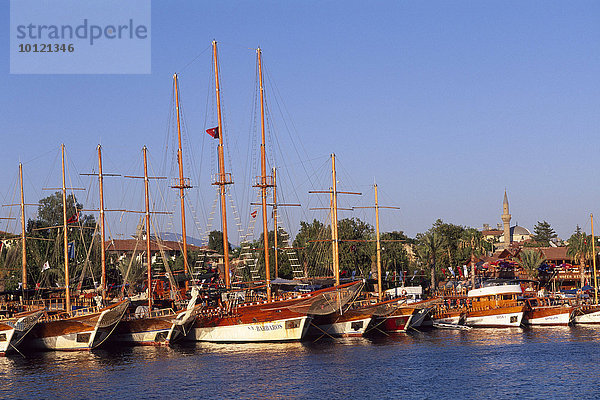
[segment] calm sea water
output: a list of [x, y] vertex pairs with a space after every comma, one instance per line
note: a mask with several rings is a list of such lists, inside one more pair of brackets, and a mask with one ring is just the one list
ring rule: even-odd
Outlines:
[[185, 344], [172, 348], [156, 348], [146, 347], [105, 349], [87, 353], [29, 353], [26, 358], [16, 355], [0, 359], [0, 398], [90, 399], [111, 398], [175, 399], [206, 398], [287, 398], [310, 399], [322, 398], [341, 399], [384, 398], [396, 399], [579, 398], [600, 398], [600, 328], [552, 328], [456, 331], [442, 330], [375, 339], [323, 339], [314, 343], [267, 344]]

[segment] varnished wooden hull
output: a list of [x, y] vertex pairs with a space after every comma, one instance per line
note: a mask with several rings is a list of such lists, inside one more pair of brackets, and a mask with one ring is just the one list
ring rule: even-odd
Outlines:
[[523, 324], [531, 326], [567, 326], [572, 322], [573, 312], [573, 307], [569, 306], [537, 306], [529, 309], [524, 313]]
[[297, 301], [276, 301], [247, 305], [239, 307], [232, 313], [223, 315], [218, 309], [209, 309], [201, 311], [197, 316], [192, 328], [188, 334], [187, 339], [195, 341], [222, 342], [265, 342], [288, 341], [298, 341], [304, 336], [310, 318], [306, 314], [294, 311], [290, 309]]
[[110, 342], [125, 345], [166, 346], [183, 339], [191, 328], [194, 322], [195, 316], [186, 316], [184, 312], [175, 313], [173, 312], [158, 316], [153, 316], [149, 317], [143, 316], [138, 318], [131, 316], [124, 318], [118, 325], [113, 335], [111, 335]]
[[168, 317], [155, 318], [145, 317], [133, 319], [122, 320], [117, 327], [110, 339], [111, 343], [126, 345], [149, 345], [153, 346], [168, 345], [170, 342], [170, 337], [172, 332], [173, 324], [171, 320], [176, 315], [172, 315], [170, 320]]
[[237, 305], [227, 312], [221, 308], [207, 308], [200, 311], [186, 339], [196, 341], [219, 342], [268, 342], [299, 341], [306, 335], [309, 324], [315, 313], [331, 312], [332, 299], [348, 298], [355, 295], [353, 291], [360, 288], [360, 282], [354, 282], [331, 288], [328, 288], [284, 300], [267, 301]]
[[96, 312], [62, 319], [42, 319], [32, 330], [26, 341], [27, 347], [36, 350], [48, 350], [67, 351], [90, 350], [96, 348], [105, 342], [113, 331], [123, 316], [130, 301], [126, 300]]
[[498, 328], [517, 327], [521, 326], [524, 313], [525, 306], [518, 305], [520, 306], [503, 307], [491, 309], [471, 311], [467, 312], [465, 321], [465, 325], [474, 327], [489, 328]]
[[225, 318], [204, 316], [198, 317], [188, 335], [188, 338], [195, 341], [220, 342], [273, 342], [298, 341], [302, 339], [306, 332], [310, 318], [308, 315], [296, 315], [288, 318], [284, 317], [280, 319], [269, 319], [261, 321], [239, 322], [233, 318]]

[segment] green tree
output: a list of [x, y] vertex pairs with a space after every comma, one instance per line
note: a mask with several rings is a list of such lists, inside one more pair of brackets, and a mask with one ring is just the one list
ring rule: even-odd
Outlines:
[[436, 231], [430, 231], [423, 234], [417, 234], [417, 254], [420, 261], [429, 267], [431, 282], [431, 292], [435, 291], [436, 287], [436, 277], [437, 261], [444, 250], [443, 246], [444, 242], [442, 237]]
[[380, 238], [382, 243], [381, 244], [382, 250], [381, 254], [382, 264], [382, 269], [385, 271], [408, 271], [410, 263], [407, 252], [404, 247], [405, 244], [409, 242], [409, 238], [401, 231], [395, 231], [391, 232], [382, 233]]
[[310, 223], [303, 221], [300, 222], [300, 229], [293, 242], [293, 247], [298, 249], [299, 260], [304, 269], [307, 276], [316, 276], [326, 274], [333, 275], [331, 268], [332, 257], [331, 248], [331, 243], [325, 240], [331, 239], [331, 228], [327, 226], [315, 219]]
[[[38, 216], [36, 222], [39, 226], [46, 227], [51, 227], [63, 225], [63, 211], [62, 192], [55, 192], [55, 193], [40, 200], [38, 207]], [[66, 213], [67, 219], [70, 219], [76, 215], [79, 211], [83, 209], [83, 205], [78, 202], [73, 194], [68, 194], [66, 197], [66, 207], [67, 211]]]
[[466, 254], [471, 265], [471, 282], [472, 288], [475, 288], [476, 262], [476, 256], [480, 256], [490, 249], [490, 243], [485, 241], [481, 232], [473, 228], [469, 228], [464, 231], [459, 243], [459, 246]]
[[[38, 201], [39, 202], [37, 219], [30, 219], [27, 224], [27, 251], [28, 281], [52, 285], [56, 283], [64, 285], [64, 262], [63, 215], [62, 192], [57, 192]], [[66, 210], [67, 220], [70, 220], [67, 229], [67, 238], [69, 243], [75, 243], [74, 259], [70, 259], [70, 282], [75, 286], [82, 277], [93, 275], [95, 280], [99, 281], [100, 267], [100, 248], [98, 227], [93, 215], [85, 215], [81, 213], [83, 206], [73, 194], [66, 196]], [[47, 260], [51, 269], [44, 272], [40, 270]]]
[[586, 261], [590, 258], [592, 253], [591, 244], [591, 238], [583, 232], [581, 230], [578, 226], [574, 234], [568, 239], [567, 253], [574, 261], [579, 262], [580, 272], [580, 282], [582, 288], [585, 281], [585, 269]]
[[372, 260], [375, 260], [375, 243], [371, 240], [374, 240], [374, 228], [367, 223], [357, 218], [346, 218], [338, 222], [339, 255], [340, 271], [345, 270], [351, 275], [353, 271], [357, 276], [368, 276], [371, 269]]
[[554, 230], [549, 223], [544, 220], [543, 222], [538, 221], [534, 228], [534, 235], [531, 237], [541, 246], [546, 246], [544, 247], [550, 246], [550, 241], [558, 236], [557, 235]]
[[117, 265], [117, 269], [123, 281], [122, 283], [128, 283], [132, 286], [139, 284], [146, 280], [147, 274], [147, 266], [140, 262], [137, 258], [131, 259], [129, 256], [118, 261]]
[[[223, 237], [223, 233], [220, 231], [214, 230], [209, 233], [208, 248], [215, 251], [219, 254], [224, 254]], [[233, 250], [232, 249], [231, 243], [228, 243], [229, 247], [229, 251]]]
[[545, 260], [545, 257], [537, 250], [529, 249], [525, 249], [519, 253], [520, 259], [519, 263], [521, 266], [527, 273], [530, 278], [537, 280], [539, 275], [539, 268]]
[[[279, 250], [277, 253], [277, 267], [278, 277], [289, 279], [293, 278], [293, 273], [290, 261], [286, 252]], [[251, 247], [260, 267], [261, 274], [263, 277], [265, 272], [264, 251], [264, 238], [262, 234], [259, 239], [254, 242]], [[275, 252], [274, 245], [275, 231], [268, 231], [269, 257], [269, 262], [271, 278], [272, 279], [276, 278], [275, 273]], [[281, 248], [285, 240], [288, 236], [287, 232], [280, 227], [277, 238], [278, 240], [278, 247]]]
[[438, 262], [443, 265], [445, 264], [451, 266], [458, 265], [460, 257], [459, 251], [461, 238], [464, 234], [466, 228], [461, 226], [448, 223], [444, 223], [441, 219], [437, 219], [430, 230], [436, 232], [442, 238], [443, 244], [442, 243], [443, 251], [440, 255]]

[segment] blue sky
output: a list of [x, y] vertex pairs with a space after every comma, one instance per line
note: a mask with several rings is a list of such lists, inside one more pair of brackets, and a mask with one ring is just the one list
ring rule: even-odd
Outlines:
[[[472, 227], [499, 223], [504, 189], [508, 190], [513, 222], [531, 229], [537, 221], [546, 220], [566, 239], [578, 224], [589, 231], [589, 213], [600, 214], [597, 160], [600, 119], [600, 3], [591, 1], [566, 2], [550, 1], [395, 1], [209, 2], [193, 1], [152, 2], [152, 74], [144, 75], [9, 75], [9, 35], [1, 36], [0, 105], [1, 109], [0, 184], [5, 203], [12, 202], [18, 162], [25, 162], [28, 203], [48, 194], [40, 188], [61, 183], [56, 159], [60, 143], [66, 143], [72, 178], [91, 190], [77, 196], [93, 207], [95, 192], [89, 180], [76, 175], [96, 168], [96, 145], [102, 142], [107, 172], [140, 173], [140, 147], [148, 146], [157, 175], [172, 172], [172, 128], [170, 121], [173, 72], [179, 72], [185, 120], [186, 154], [194, 188], [189, 194], [190, 212], [199, 221], [191, 236], [200, 236], [208, 223], [215, 195], [209, 177], [214, 170], [214, 141], [203, 132], [215, 124], [210, 47], [211, 40], [218, 40], [230, 168], [236, 182], [231, 192], [244, 226], [249, 218], [249, 177], [258, 175], [247, 152], [252, 143], [256, 46], [263, 48], [267, 80], [267, 100], [270, 112], [271, 163], [282, 169], [280, 193], [290, 202], [302, 202], [303, 210], [290, 210], [285, 228], [295, 233], [298, 219], [327, 218], [324, 213], [307, 209], [328, 201], [306, 193], [310, 189], [327, 189], [331, 184], [327, 173], [329, 153], [337, 153], [340, 190], [362, 191], [364, 196], [343, 198], [343, 206], [366, 205], [372, 201], [371, 183], [378, 181], [382, 203], [402, 208], [382, 215], [382, 230], [402, 230], [411, 235], [427, 230], [436, 219]], [[142, 207], [141, 186], [117, 177], [107, 185], [107, 207]], [[136, 227], [131, 217], [113, 216], [110, 223], [114, 232], [129, 233]], [[155, 183], [155, 193], [165, 193], [165, 201], [155, 207], [174, 209], [173, 192]], [[0, 2], [0, 24], [9, 27], [9, 1]], [[161, 230], [176, 230], [179, 223], [160, 218]], [[340, 216], [357, 216], [373, 223], [368, 211]], [[11, 223], [3, 222], [2, 229], [11, 230]]]

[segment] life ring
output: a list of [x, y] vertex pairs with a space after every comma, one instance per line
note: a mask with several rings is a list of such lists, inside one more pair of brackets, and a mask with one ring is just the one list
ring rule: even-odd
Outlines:
[[403, 289], [401, 292], [402, 297], [403, 296], [406, 296], [407, 295], [407, 291]]

